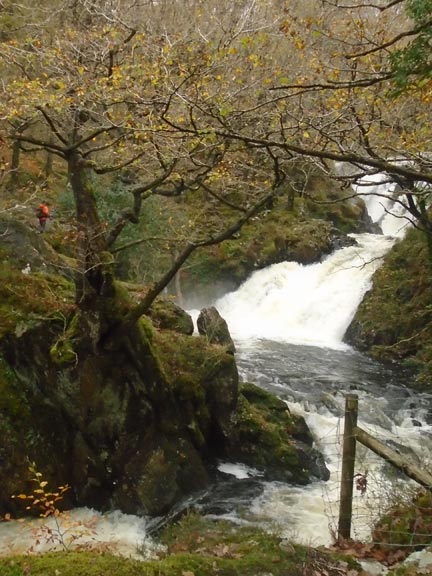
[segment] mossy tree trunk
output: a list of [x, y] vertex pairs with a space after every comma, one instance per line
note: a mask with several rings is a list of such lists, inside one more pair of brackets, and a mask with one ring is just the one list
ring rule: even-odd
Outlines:
[[76, 150], [68, 155], [68, 172], [75, 202], [78, 233], [78, 254], [79, 268], [76, 275], [76, 301], [81, 309], [93, 309], [98, 307], [97, 300], [101, 297], [111, 294], [112, 282], [112, 275], [105, 258], [107, 248], [105, 232], [99, 217], [95, 198], [92, 188], [87, 167], [83, 158]]

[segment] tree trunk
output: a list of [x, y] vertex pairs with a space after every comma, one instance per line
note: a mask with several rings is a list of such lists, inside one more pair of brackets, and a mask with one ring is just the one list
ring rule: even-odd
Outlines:
[[113, 285], [113, 280], [110, 268], [111, 256], [107, 251], [105, 233], [98, 214], [96, 202], [88, 175], [88, 170], [81, 156], [76, 152], [72, 152], [68, 159], [68, 173], [75, 200], [78, 232], [77, 249], [78, 268], [76, 276], [76, 301], [81, 309], [95, 311], [100, 308], [100, 299], [112, 295]]
[[20, 151], [21, 153], [20, 142], [17, 140], [15, 140], [12, 147], [11, 170], [10, 185], [13, 190], [17, 188], [18, 182], [18, 175], [20, 160]]
[[45, 167], [44, 172], [46, 177], [48, 178], [52, 173], [53, 165], [53, 154], [49, 150], [46, 152]]

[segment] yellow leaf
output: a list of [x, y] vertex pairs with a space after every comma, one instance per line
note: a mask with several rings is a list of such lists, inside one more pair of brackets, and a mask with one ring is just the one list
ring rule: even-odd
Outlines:
[[44, 481], [40, 482], [40, 487], [43, 488], [46, 486], [47, 486], [48, 482], [49, 481]]

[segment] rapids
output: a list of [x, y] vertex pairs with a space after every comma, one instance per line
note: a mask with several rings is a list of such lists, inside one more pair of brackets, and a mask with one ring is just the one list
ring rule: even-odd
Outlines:
[[[285, 400], [292, 412], [303, 415], [314, 436], [316, 446], [324, 455], [332, 478], [327, 482], [316, 481], [306, 487], [264, 481], [259, 472], [233, 462], [219, 462], [220, 480], [206, 491], [180, 504], [171, 516], [188, 507], [194, 507], [213, 517], [222, 517], [238, 523], [253, 523], [299, 542], [316, 545], [331, 543], [335, 533], [338, 513], [341, 437], [345, 394], [354, 391], [359, 395], [359, 424], [368, 431], [427, 465], [432, 461], [432, 395], [415, 393], [407, 386], [409, 377], [396, 366], [384, 366], [353, 350], [343, 342], [344, 333], [365, 293], [372, 286], [372, 277], [383, 256], [403, 233], [407, 223], [391, 196], [393, 192], [377, 174], [371, 182], [374, 191], [384, 197], [365, 197], [372, 219], [385, 233], [356, 235], [357, 245], [336, 251], [321, 262], [308, 267], [287, 261], [256, 272], [236, 291], [213, 303], [226, 320], [237, 347], [236, 357], [242, 379], [256, 383]], [[394, 495], [409, 495], [410, 482], [390, 469], [388, 465], [365, 449], [359, 448], [355, 472], [367, 476], [367, 491], [355, 493], [353, 536], [367, 539], [374, 519]], [[157, 547], [149, 534], [168, 519], [142, 519], [115, 513], [101, 517], [98, 513], [86, 510], [73, 511], [73, 517], [96, 519], [91, 536], [127, 555], [135, 555], [139, 547], [144, 554], [156, 553]], [[25, 552], [29, 536], [23, 536], [22, 528], [3, 524], [0, 528], [0, 552]], [[396, 217], [388, 213], [396, 209]]]
[[[424, 465], [430, 465], [432, 460], [432, 395], [414, 393], [407, 385], [410, 377], [397, 366], [384, 366], [353, 350], [343, 342], [343, 336], [365, 293], [371, 287], [373, 274], [380, 264], [384, 255], [405, 232], [408, 222], [394, 196], [394, 190], [379, 174], [369, 178], [368, 194], [365, 198], [372, 221], [381, 227], [383, 234], [355, 234], [356, 245], [338, 250], [319, 263], [307, 266], [287, 261], [256, 272], [237, 290], [218, 300], [215, 305], [227, 322], [237, 347], [237, 361], [242, 378], [258, 384], [286, 401], [291, 411], [303, 415], [314, 436], [316, 445], [324, 453], [331, 476], [329, 482], [317, 482], [303, 488], [277, 483], [266, 483], [255, 477], [262, 490], [252, 501], [234, 503], [219, 496], [227, 508], [221, 515], [240, 522], [250, 521], [274, 528], [286, 536], [305, 543], [331, 544], [337, 529], [339, 489], [341, 459], [341, 430], [343, 419], [345, 395], [352, 391], [359, 395], [359, 425]], [[368, 538], [374, 520], [393, 497], [408, 497], [412, 483], [403, 478], [367, 449], [358, 446], [355, 472], [367, 478], [367, 491], [355, 491], [353, 535], [359, 538]], [[229, 472], [241, 481], [246, 472], [240, 469]], [[246, 486], [250, 494], [254, 472], [250, 471]]]

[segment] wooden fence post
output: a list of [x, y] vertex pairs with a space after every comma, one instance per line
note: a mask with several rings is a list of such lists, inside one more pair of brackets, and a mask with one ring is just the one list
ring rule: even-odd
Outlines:
[[350, 538], [351, 530], [352, 508], [353, 487], [356, 446], [356, 441], [355, 432], [357, 424], [358, 412], [358, 397], [355, 393], [346, 395], [345, 410], [342, 462], [340, 501], [339, 519], [338, 530], [338, 537], [339, 541]]

